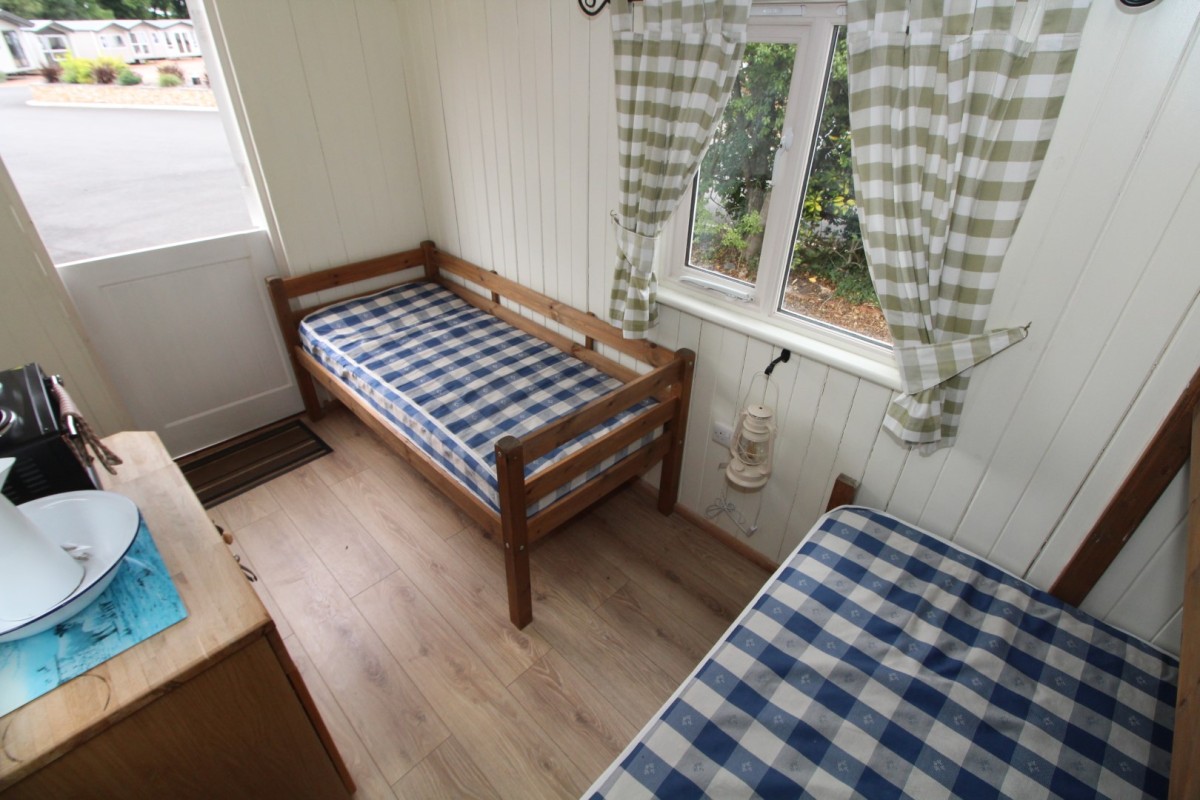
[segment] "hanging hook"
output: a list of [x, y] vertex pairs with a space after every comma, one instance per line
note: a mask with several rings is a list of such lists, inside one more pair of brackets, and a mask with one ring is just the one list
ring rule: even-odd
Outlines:
[[789, 349], [783, 348], [780, 356], [771, 361], [764, 371], [764, 374], [769, 378], [773, 372], [774, 368], [780, 363], [787, 363], [790, 359], [792, 354]]

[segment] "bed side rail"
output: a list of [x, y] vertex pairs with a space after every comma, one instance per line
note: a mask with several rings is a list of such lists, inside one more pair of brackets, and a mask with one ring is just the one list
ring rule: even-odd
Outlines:
[[425, 266], [427, 257], [424, 249], [417, 248], [410, 250], [292, 277], [271, 279], [279, 282], [284, 298], [291, 299], [335, 288], [352, 284], [417, 267]]
[[569, 415], [544, 425], [520, 438], [527, 462], [535, 459], [566, 443], [599, 424], [653, 396], [677, 396], [681, 376], [679, 363], [673, 362], [634, 380], [622, 387], [590, 402]]
[[519, 284], [492, 271], [485, 270], [478, 266], [430, 246], [432, 263], [437, 270], [452, 274], [483, 287], [493, 294], [493, 302], [499, 302], [498, 297], [503, 297], [583, 334], [590, 342], [598, 341], [649, 365], [660, 367], [672, 363], [674, 352], [646, 340], [624, 339], [620, 331], [591, 314], [583, 312]]
[[[520, 485], [513, 488], [515, 501], [519, 495], [519, 508], [523, 509], [628, 446], [662, 428], [663, 432], [643, 448], [662, 447], [673, 448], [676, 436], [686, 426], [686, 409], [684, 405], [688, 392], [694, 356], [690, 350], [681, 349], [670, 363], [632, 381], [621, 388], [594, 400], [571, 414], [542, 426], [520, 438], [506, 437], [496, 444], [498, 458], [502, 453], [505, 463], [521, 465], [521, 471], [514, 470], [512, 479]], [[524, 466], [592, 429], [597, 425], [649, 398], [656, 398], [656, 405], [632, 417], [570, 455], [528, 477], [524, 476]]]

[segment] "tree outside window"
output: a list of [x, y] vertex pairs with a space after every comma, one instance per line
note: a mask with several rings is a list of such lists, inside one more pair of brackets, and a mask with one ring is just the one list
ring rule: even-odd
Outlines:
[[790, 225], [794, 231], [782, 287], [759, 287], [779, 292], [777, 308], [884, 343], [891, 342], [871, 281], [862, 245], [853, 188], [849, 126], [846, 45], [839, 26], [830, 42], [828, 73], [820, 103], [820, 113], [807, 150], [809, 156], [799, 208], [771, 210], [778, 160], [793, 142], [785, 142], [785, 120], [797, 59], [797, 45], [785, 43], [749, 43], [723, 119], [699, 172], [694, 205], [689, 265], [748, 284], [758, 285], [764, 236], [773, 213], [791, 216], [773, 223]]

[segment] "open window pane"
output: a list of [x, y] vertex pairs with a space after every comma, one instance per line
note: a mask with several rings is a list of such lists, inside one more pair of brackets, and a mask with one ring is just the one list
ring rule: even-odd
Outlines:
[[846, 42], [840, 27], [837, 31], [819, 122], [815, 133], [805, 190], [801, 204], [789, 270], [780, 306], [782, 310], [808, 317], [883, 343], [891, 343], [891, 337], [879, 306], [864, 254], [854, 197], [849, 126]]
[[750, 43], [746, 46], [743, 63], [734, 84], [726, 110], [700, 168], [694, 200], [688, 264], [695, 267], [753, 284], [757, 277], [759, 259], [770, 203], [775, 155], [779, 149], [796, 52], [795, 44]]

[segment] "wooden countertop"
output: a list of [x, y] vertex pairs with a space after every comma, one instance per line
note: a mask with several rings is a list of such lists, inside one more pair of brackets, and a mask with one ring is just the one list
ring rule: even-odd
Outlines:
[[126, 495], [139, 506], [188, 612], [187, 618], [0, 719], [0, 789], [9, 786], [174, 688], [219, 659], [262, 636], [273, 623], [178, 468], [174, 465], [155, 433], [126, 431], [104, 440], [124, 461], [116, 476], [103, 475], [105, 488]]

